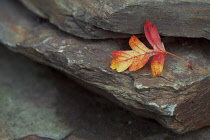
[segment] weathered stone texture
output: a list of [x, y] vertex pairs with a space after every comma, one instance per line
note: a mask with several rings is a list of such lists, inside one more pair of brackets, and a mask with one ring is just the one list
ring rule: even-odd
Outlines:
[[57, 26], [64, 31], [65, 31], [77, 36], [90, 39], [99, 38], [117, 38], [128, 37], [132, 34], [140, 34], [144, 31], [142, 28], [146, 20], [150, 20], [157, 25], [159, 29], [161, 34], [166, 36], [189, 37], [202, 37], [210, 39], [210, 0], [181, 0], [183, 1], [177, 0], [170, 1], [156, 0], [151, 1], [149, 0], [100, 0], [102, 1], [94, 0], [90, 0], [86, 1], [80, 0], [37, 0], [20, 0], [31, 10], [44, 18], [49, 19], [49, 21]]
[[[128, 39], [110, 40], [85, 40], [63, 33], [53, 26], [46, 22], [38, 22], [38, 17], [31, 14], [19, 5], [15, 5], [12, 1], [5, 1], [1, 1], [0, 7], [4, 16], [0, 16], [0, 39], [2, 43], [7, 44], [10, 49], [30, 57], [35, 60], [54, 67], [74, 77], [79, 81], [89, 84], [89, 88], [94, 88], [102, 90], [98, 94], [105, 96], [141, 116], [153, 118], [160, 122], [161, 124], [177, 133], [183, 133], [201, 128], [201, 127], [210, 125], [210, 106], [209, 102], [210, 98], [209, 94], [210, 92], [210, 54], [209, 41], [204, 39], [190, 39], [162, 38], [167, 50], [189, 61], [193, 66], [193, 70], [189, 69], [186, 64], [181, 62], [175, 58], [167, 56], [164, 69], [162, 76], [154, 78], [152, 77], [149, 64], [139, 71], [133, 72], [127, 72], [119, 73], [109, 68], [112, 57], [111, 52], [122, 49], [128, 49]], [[166, 25], [157, 24], [161, 32]], [[10, 8], [15, 6], [16, 8]], [[176, 26], [176, 28], [181, 26]]]

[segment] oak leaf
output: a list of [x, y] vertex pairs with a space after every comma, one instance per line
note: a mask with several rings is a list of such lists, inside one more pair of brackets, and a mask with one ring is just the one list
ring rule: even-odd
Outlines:
[[133, 50], [121, 51], [115, 51], [111, 54], [115, 57], [112, 61], [110, 66], [112, 69], [116, 69], [117, 72], [122, 72], [129, 68], [129, 71], [135, 71], [142, 68], [148, 61], [151, 56], [154, 56], [151, 62], [151, 68], [153, 77], [160, 75], [162, 72], [164, 64], [166, 54], [168, 54], [176, 57], [187, 63], [192, 70], [192, 67], [188, 62], [181, 58], [173, 54], [166, 51], [164, 45], [161, 41], [161, 39], [156, 26], [155, 25], [153, 26], [151, 22], [149, 21], [148, 20], [144, 26], [144, 31], [147, 39], [153, 48], [154, 49], [150, 49], [145, 46], [136, 36], [132, 36], [129, 41], [129, 44], [132, 49]]

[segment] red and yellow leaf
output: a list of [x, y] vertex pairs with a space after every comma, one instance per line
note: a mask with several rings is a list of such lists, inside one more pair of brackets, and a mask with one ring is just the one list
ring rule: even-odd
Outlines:
[[[149, 59], [152, 55], [150, 54], [146, 54], [144, 55], [140, 55], [134, 58], [133, 62], [132, 63], [129, 68], [129, 71], [135, 71], [141, 68], [147, 63]], [[142, 61], [139, 61], [140, 60]]]
[[153, 51], [151, 50], [144, 45], [136, 36], [132, 36], [129, 41], [129, 44], [132, 49], [137, 52], [141, 54], [146, 54], [148, 52]]
[[157, 26], [153, 26], [151, 22], [147, 21], [144, 27], [144, 31], [147, 39], [153, 48], [154, 49], [150, 49], [145, 46], [136, 36], [132, 36], [129, 41], [129, 44], [132, 49], [133, 50], [121, 51], [115, 51], [111, 54], [115, 57], [112, 61], [110, 66], [112, 69], [116, 69], [117, 72], [122, 72], [129, 68], [129, 71], [135, 71], [142, 68], [148, 61], [151, 56], [155, 56], [154, 57], [151, 62], [151, 67], [152, 73], [154, 77], [160, 75], [162, 72], [164, 64], [165, 59], [165, 55], [168, 54], [176, 57], [180, 59], [185, 62], [192, 68], [192, 66], [187, 62], [183, 59], [177, 56], [166, 51], [164, 46], [162, 42], [161, 41], [160, 36], [156, 27]]
[[150, 21], [147, 21], [144, 27], [144, 29], [145, 35], [148, 41], [154, 49], [155, 50], [160, 50], [165, 51], [165, 49], [163, 43], [162, 43], [157, 29], [155, 25], [153, 27], [152, 24]]
[[162, 72], [164, 64], [165, 58], [166, 53], [164, 52], [162, 53], [157, 53], [154, 57], [151, 62], [151, 67], [152, 73], [154, 77], [160, 75]]

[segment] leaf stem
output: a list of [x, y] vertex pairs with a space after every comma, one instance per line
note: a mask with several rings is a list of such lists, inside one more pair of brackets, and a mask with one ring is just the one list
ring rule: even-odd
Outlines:
[[192, 65], [188, 62], [182, 58], [177, 56], [178, 55], [175, 55], [169, 52], [166, 53], [170, 55], [171, 55], [181, 60], [186, 63], [187, 63], [191, 70], [193, 70]]

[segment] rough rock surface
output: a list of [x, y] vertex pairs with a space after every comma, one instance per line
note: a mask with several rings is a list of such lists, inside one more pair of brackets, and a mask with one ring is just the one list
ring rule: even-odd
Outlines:
[[73, 80], [68, 78], [64, 74], [34, 62], [20, 54], [15, 53], [2, 46], [0, 46], [0, 98], [0, 109], [1, 113], [0, 118], [0, 140], [61, 140], [59, 139], [66, 140], [169, 140], [173, 139], [178, 140], [210, 140], [210, 127], [206, 127], [199, 130], [182, 135], [176, 135], [172, 133], [167, 129], [163, 127], [155, 121], [149, 119], [145, 119], [138, 116], [121, 108], [116, 104], [83, 88]]
[[174, 39], [162, 38], [167, 50], [183, 58], [192, 63], [194, 70], [192, 71], [183, 63], [176, 59], [169, 56], [166, 59], [163, 75], [155, 78], [151, 77], [149, 64], [141, 70], [134, 72], [128, 72], [118, 73], [108, 68], [112, 59], [111, 52], [117, 50], [124, 49], [128, 49], [127, 40], [84, 40], [59, 31], [53, 26], [46, 22], [41, 21], [35, 16], [26, 10], [20, 5], [11, 0], [2, 0], [0, 6], [2, 12], [0, 14], [0, 38], [1, 42], [8, 45], [8, 48], [21, 53], [35, 60], [52, 66], [72, 76], [80, 82], [92, 89], [94, 87], [96, 92], [104, 96], [141, 116], [153, 118], [160, 122], [161, 124], [177, 133], [182, 133], [198, 129], [199, 128], [210, 125], [210, 106], [209, 102], [210, 98], [209, 94], [210, 92], [210, 54], [209, 41], [204, 39], [195, 40], [195, 39]]
[[166, 36], [189, 37], [202, 37], [210, 39], [210, 1], [208, 0], [152, 0], [154, 1], [146, 0], [99, 0], [90, 0], [86, 1], [80, 0], [37, 0], [20, 0], [31, 10], [44, 18], [49, 19], [51, 23], [52, 23], [59, 27], [59, 28], [72, 34], [78, 36], [85, 38], [113, 38], [126, 37], [131, 36], [127, 34], [139, 34], [143, 32], [142, 28], [146, 20], [150, 20], [157, 25], [159, 29], [161, 34]]
[[[173, 137], [173, 134], [167, 129], [163, 127], [155, 121], [148, 119], [142, 118], [120, 107], [116, 104], [84, 88], [62, 73], [53, 69], [37, 63], [22, 55], [13, 52], [2, 46], [0, 46], [0, 114], [0, 140], [50, 140], [48, 138], [55, 140], [114, 140], [118, 139], [123, 140], [145, 140], [157, 138], [160, 139], [164, 139], [167, 137]], [[204, 132], [210, 132], [210, 127]], [[205, 138], [209, 137], [210, 135], [206, 135]]]

